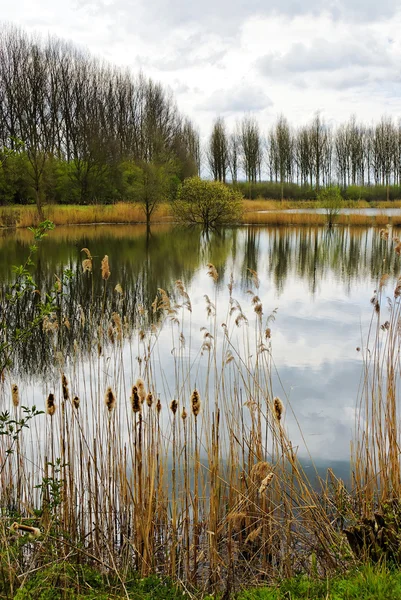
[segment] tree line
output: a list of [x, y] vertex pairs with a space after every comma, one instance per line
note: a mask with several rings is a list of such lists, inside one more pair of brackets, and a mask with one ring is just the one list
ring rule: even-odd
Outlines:
[[286, 117], [280, 115], [267, 135], [263, 135], [257, 120], [251, 116], [244, 116], [232, 131], [228, 131], [224, 119], [219, 117], [215, 120], [206, 150], [207, 163], [213, 178], [220, 181], [230, 180], [235, 183], [244, 178], [250, 184], [261, 181], [262, 175], [272, 182], [280, 184], [283, 196], [284, 185], [290, 183], [317, 190], [321, 187], [336, 184], [345, 190], [350, 186], [401, 186], [401, 122], [396, 124], [391, 118], [383, 116], [378, 123], [369, 126], [358, 122], [354, 116], [336, 128], [329, 127], [318, 113], [309, 124], [298, 128], [292, 127]]
[[103, 63], [60, 39], [49, 39], [45, 42], [13, 27], [3, 27], [0, 31], [0, 203], [36, 201], [40, 213], [44, 201], [76, 203], [102, 202], [134, 199], [148, 187], [152, 193], [160, 189], [160, 180], [170, 183], [198, 174], [200, 167], [200, 153], [199, 134], [191, 121], [180, 113], [170, 92], [142, 74], [135, 76], [130, 72]]

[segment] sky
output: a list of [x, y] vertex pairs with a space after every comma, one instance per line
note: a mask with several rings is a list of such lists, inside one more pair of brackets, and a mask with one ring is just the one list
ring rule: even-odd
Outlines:
[[218, 116], [224, 117], [230, 129], [246, 114], [254, 115], [266, 133], [279, 116], [283, 113], [294, 126], [307, 124], [318, 111], [326, 123], [336, 125], [354, 115], [365, 123], [377, 122], [383, 114], [398, 120], [401, 114], [401, 3], [397, 0], [255, 0], [120, 0], [63, 0], [62, 4], [53, 0], [22, 0], [12, 3], [2, 1], [1, 22], [19, 26], [28, 32], [64, 38], [108, 62], [142, 72], [168, 86], [174, 94], [179, 108], [197, 123], [203, 139], [209, 135], [214, 119]]

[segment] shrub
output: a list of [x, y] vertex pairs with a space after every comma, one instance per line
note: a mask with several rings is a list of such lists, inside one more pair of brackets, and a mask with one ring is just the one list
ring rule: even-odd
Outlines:
[[199, 177], [187, 178], [178, 190], [176, 199], [172, 204], [173, 215], [181, 222], [189, 224], [200, 224], [206, 229], [214, 228], [223, 225], [240, 222], [243, 210], [242, 195], [239, 191], [229, 188], [221, 182], [201, 180]]

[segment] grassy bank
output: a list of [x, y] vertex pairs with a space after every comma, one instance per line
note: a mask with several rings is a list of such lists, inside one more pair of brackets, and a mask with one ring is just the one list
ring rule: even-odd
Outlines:
[[[44, 207], [44, 217], [54, 222], [56, 226], [109, 223], [129, 224], [147, 222], [141, 204], [119, 202], [111, 205], [92, 205], [88, 206], [74, 205], [48, 205]], [[293, 225], [323, 225], [327, 223], [326, 214], [295, 213], [283, 212], [289, 209], [317, 209], [322, 207], [317, 201], [301, 201], [287, 200], [281, 201], [259, 199], [253, 200], [244, 200], [243, 222], [251, 224]], [[39, 220], [36, 207], [32, 206], [9, 206], [0, 208], [0, 227], [13, 227], [24, 228], [37, 224]], [[401, 215], [389, 218], [385, 215], [372, 216], [361, 214], [339, 215], [335, 222], [340, 224], [359, 225], [375, 225], [382, 226], [390, 222], [398, 226], [401, 222]], [[349, 201], [344, 203], [344, 207], [353, 209], [376, 208], [380, 209], [391, 208], [401, 208], [401, 201], [368, 203], [364, 201]], [[169, 204], [165, 203], [158, 207], [151, 219], [151, 223], [167, 223], [173, 220]]]
[[[101, 569], [69, 563], [54, 564], [28, 577], [15, 592], [14, 600], [121, 600], [125, 599], [134, 600], [222, 600], [222, 594], [210, 595], [195, 590], [190, 594], [184, 587], [174, 583], [170, 580], [155, 576], [151, 576], [141, 579], [134, 573], [123, 584], [116, 575], [108, 576], [102, 574]], [[323, 579], [306, 577], [301, 575], [268, 586], [232, 591], [224, 600], [382, 600], [394, 600], [401, 597], [401, 572], [392, 570], [382, 566], [364, 565], [359, 569], [343, 576]]]

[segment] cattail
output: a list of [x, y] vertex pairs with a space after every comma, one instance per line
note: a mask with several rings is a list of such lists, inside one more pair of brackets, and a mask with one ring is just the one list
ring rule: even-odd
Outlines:
[[103, 259], [102, 258], [101, 267], [102, 279], [107, 281], [110, 276], [110, 269], [109, 264], [108, 255], [105, 255]]
[[283, 403], [279, 397], [275, 397], [273, 403], [274, 409], [274, 413], [278, 421], [281, 421], [282, 415], [284, 411], [284, 407]]
[[150, 409], [153, 403], [153, 396], [152, 392], [149, 392], [146, 397], [146, 404]]
[[55, 399], [54, 394], [50, 393], [49, 394], [46, 401], [46, 413], [51, 416], [53, 416], [55, 413], [56, 407], [55, 403]]
[[268, 487], [270, 484], [273, 478], [274, 474], [271, 472], [263, 479], [259, 488], [259, 494], [262, 495]]
[[143, 404], [146, 398], [146, 391], [144, 382], [142, 379], [138, 378], [135, 385], [137, 389], [138, 394], [141, 404]]
[[20, 401], [19, 396], [19, 389], [17, 384], [13, 384], [12, 387], [12, 401], [14, 406], [17, 407], [18, 407]]
[[193, 414], [195, 418], [199, 415], [201, 404], [199, 392], [195, 389], [193, 391], [190, 399], [191, 403], [192, 414]]
[[68, 381], [64, 373], [62, 376], [62, 384], [63, 398], [65, 401], [68, 400], [69, 396], [68, 383]]
[[161, 403], [160, 398], [158, 398], [156, 406], [157, 413], [160, 414], [162, 407]]
[[110, 323], [108, 327], [107, 336], [108, 334], [109, 341], [112, 343], [110, 344], [114, 344], [115, 341], [114, 336], [114, 329], [111, 323]]
[[122, 339], [122, 334], [123, 332], [122, 327], [122, 323], [121, 318], [119, 314], [115, 312], [112, 313], [112, 318], [115, 325], [115, 329], [117, 333], [117, 338], [120, 342]]
[[35, 538], [39, 537], [41, 534], [40, 529], [31, 526], [20, 524], [16, 522], [15, 522], [11, 525], [10, 530], [11, 532], [15, 533], [19, 530], [30, 534]]
[[132, 388], [132, 393], [130, 398], [133, 412], [136, 413], [140, 411], [141, 409], [141, 403], [140, 398], [138, 393], [138, 389], [136, 385], [135, 384]]
[[178, 408], [178, 404], [177, 400], [174, 399], [171, 401], [170, 408], [174, 416], [176, 413]]
[[73, 400], [72, 403], [73, 401], [73, 406], [77, 409], [78, 409], [80, 404], [80, 400], [78, 396], [74, 396]]
[[185, 407], [183, 407], [182, 414], [181, 413], [181, 417], [185, 422], [185, 420], [187, 417], [187, 413]]
[[108, 387], [106, 392], [104, 401], [107, 408], [110, 413], [115, 407], [116, 405], [116, 399], [111, 387]]

